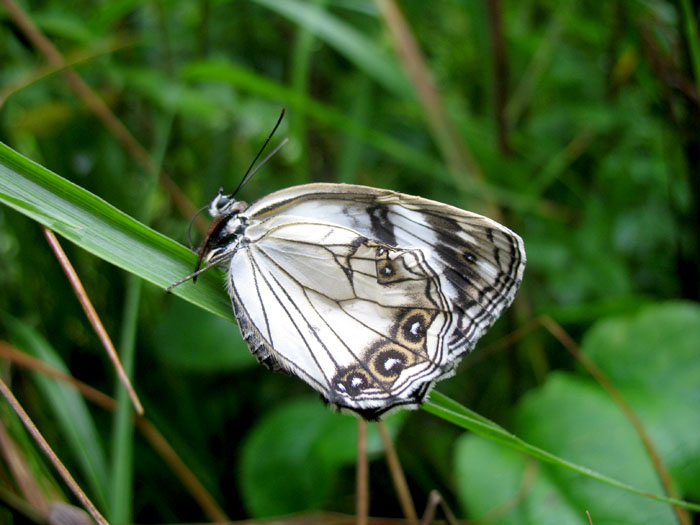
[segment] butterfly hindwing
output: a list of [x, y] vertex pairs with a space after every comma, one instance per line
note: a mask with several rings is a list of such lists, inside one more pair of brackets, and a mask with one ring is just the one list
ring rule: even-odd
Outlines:
[[445, 351], [445, 340], [453, 329], [455, 321], [448, 302], [440, 290], [440, 281], [421, 250], [396, 248], [368, 238], [348, 228], [286, 215], [270, 217], [247, 231], [248, 243], [236, 252], [230, 262], [229, 287], [242, 332], [259, 360], [298, 375], [319, 391], [328, 402], [376, 417], [391, 406], [418, 404], [432, 382], [452, 370], [451, 361]]

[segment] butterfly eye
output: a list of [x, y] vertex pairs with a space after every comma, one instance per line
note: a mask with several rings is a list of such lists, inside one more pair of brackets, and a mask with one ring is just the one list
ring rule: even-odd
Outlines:
[[212, 217], [216, 217], [222, 215], [227, 206], [229, 205], [232, 200], [230, 196], [223, 195], [220, 190], [216, 197], [211, 201], [209, 208], [209, 212]]

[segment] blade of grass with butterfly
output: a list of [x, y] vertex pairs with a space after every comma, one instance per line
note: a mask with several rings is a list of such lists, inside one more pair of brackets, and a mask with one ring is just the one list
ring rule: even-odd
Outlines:
[[[163, 289], [191, 270], [197, 257], [183, 246], [136, 221], [103, 200], [24, 157], [0, 142], [0, 202], [26, 215], [89, 252]], [[663, 502], [699, 512], [700, 505], [652, 494], [548, 453], [524, 442], [497, 425], [439, 394], [433, 394], [425, 409], [443, 419], [546, 462], [578, 473], [615, 487]], [[233, 321], [229, 300], [221, 284], [221, 276], [212, 271], [204, 274], [196, 286], [180, 287], [173, 292], [184, 299], [219, 316]]]

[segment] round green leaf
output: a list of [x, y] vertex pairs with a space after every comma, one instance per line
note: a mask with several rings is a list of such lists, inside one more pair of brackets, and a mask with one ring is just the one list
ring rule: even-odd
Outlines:
[[[517, 432], [522, 438], [559, 456], [573, 461], [652, 493], [664, 493], [663, 488], [635, 430], [617, 406], [601, 388], [591, 380], [576, 378], [569, 374], [555, 373], [550, 376], [544, 387], [528, 396], [517, 410], [516, 421]], [[574, 506], [582, 511], [590, 510], [597, 522], [621, 523], [626, 522], [655, 524], [676, 523], [674, 512], [668, 505], [615, 490], [596, 481], [571, 472], [542, 465], [542, 469], [555, 481], [564, 497]]]
[[588, 522], [584, 511], [573, 505], [555, 482], [551, 479], [546, 470], [542, 470], [538, 463], [524, 455], [476, 435], [470, 434], [461, 437], [456, 444], [455, 457], [457, 492], [460, 502], [469, 516], [477, 517], [498, 516], [492, 523], [507, 525], [535, 524], [540, 525], [584, 525]]
[[[263, 418], [247, 437], [243, 447], [240, 475], [244, 502], [250, 513], [257, 517], [280, 515], [321, 507], [329, 494], [336, 474], [342, 466], [354, 464], [356, 460], [357, 440], [357, 418], [337, 413], [322, 405], [316, 397], [287, 402]], [[368, 430], [368, 455], [376, 455], [384, 449], [375, 424], [370, 424]], [[391, 435], [395, 436], [406, 416], [406, 411], [390, 416], [385, 422]]]

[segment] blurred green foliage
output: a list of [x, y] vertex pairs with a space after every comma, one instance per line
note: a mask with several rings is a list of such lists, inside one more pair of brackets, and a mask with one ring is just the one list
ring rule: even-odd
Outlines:
[[[686, 303], [667, 303], [646, 308], [637, 314], [599, 321], [587, 333], [581, 350], [596, 362], [621, 391], [643, 422], [676, 481], [686, 489], [688, 498], [698, 499], [700, 452], [700, 419], [696, 416], [700, 395], [700, 361], [697, 356], [700, 337], [700, 307]], [[564, 470], [530, 464], [530, 478], [526, 473], [529, 460], [472, 434], [460, 437], [456, 449], [457, 480], [462, 502], [479, 514], [485, 513], [517, 492], [523, 479], [529, 479], [528, 494], [522, 505], [505, 511], [501, 523], [588, 523], [577, 509], [585, 508], [600, 522], [620, 523], [628, 520], [653, 523], [678, 523], [670, 508], [656, 502], [620, 497], [618, 493], [595, 481], [582, 479]], [[615, 477], [654, 493], [662, 490], [661, 484], [633, 427], [620, 410], [592, 379], [559, 371], [551, 374], [543, 387], [529, 392], [513, 411], [513, 431], [522, 438], [562, 457], [572, 458], [596, 470], [614, 472]]]
[[[381, 5], [367, 0], [139, 1], [67, 2], [45, 0], [20, 3], [25, 12], [197, 208], [207, 203], [221, 186], [233, 190], [284, 106], [289, 113], [278, 136], [291, 140], [249, 183], [240, 195], [250, 201], [282, 187], [313, 181], [361, 183], [416, 194], [479, 212], [499, 211], [505, 223], [524, 237], [529, 262], [518, 303], [492, 330], [456, 375], [436, 388], [542, 449], [650, 492], [664, 493], [648, 455], [623, 413], [550, 334], [539, 328], [497, 352], [480, 351], [541, 314], [557, 320], [611, 379], [640, 417], [670, 472], [678, 497], [700, 502], [700, 227], [700, 135], [698, 3], [691, 0], [599, 3], [549, 0], [440, 2], [401, 1], [399, 5], [425, 57], [457, 144], [439, 133], [440, 114], [424, 106], [401, 59]], [[128, 276], [123, 267], [156, 284], [182, 274], [194, 257], [148, 232], [112, 247], [108, 244], [130, 228], [128, 220], [102, 203], [76, 197], [83, 206], [103, 214], [102, 236], [91, 254], [68, 242], [62, 243], [114, 342], [133, 362], [134, 383], [151, 420], [232, 520], [317, 510], [354, 512], [354, 420], [327, 410], [302, 382], [257, 366], [233, 324]], [[533, 460], [421, 410], [388, 418], [418, 507], [437, 488], [462, 518], [492, 517], [497, 523], [587, 523], [584, 510], [590, 510], [594, 521], [664, 523], [679, 519], [670, 507]], [[6, 0], [0, 1], [0, 141], [171, 238], [185, 242], [189, 216], [75, 94], [60, 67], [51, 66]], [[2, 360], [0, 372], [91, 498], [113, 522], [202, 521], [206, 515], [141, 434], [132, 430], [127, 403], [116, 415], [87, 403], [66, 385]], [[111, 367], [35, 221], [41, 207], [23, 215], [4, 205], [0, 210], [0, 338], [122, 400]], [[371, 515], [401, 515], [375, 435], [371, 439]], [[45, 492], [56, 498], [62, 489], [4, 405], [1, 420]], [[219, 273], [205, 276], [191, 301], [214, 313], [226, 303]], [[59, 184], [42, 199], [69, 224], [90, 217], [68, 205], [77, 194]], [[15, 520], [5, 494], [22, 494], [6, 461], [0, 464], [0, 519]], [[141, 246], [153, 246], [152, 264], [145, 263]], [[501, 16], [500, 38], [489, 5]], [[78, 243], [81, 229], [63, 234]]]

